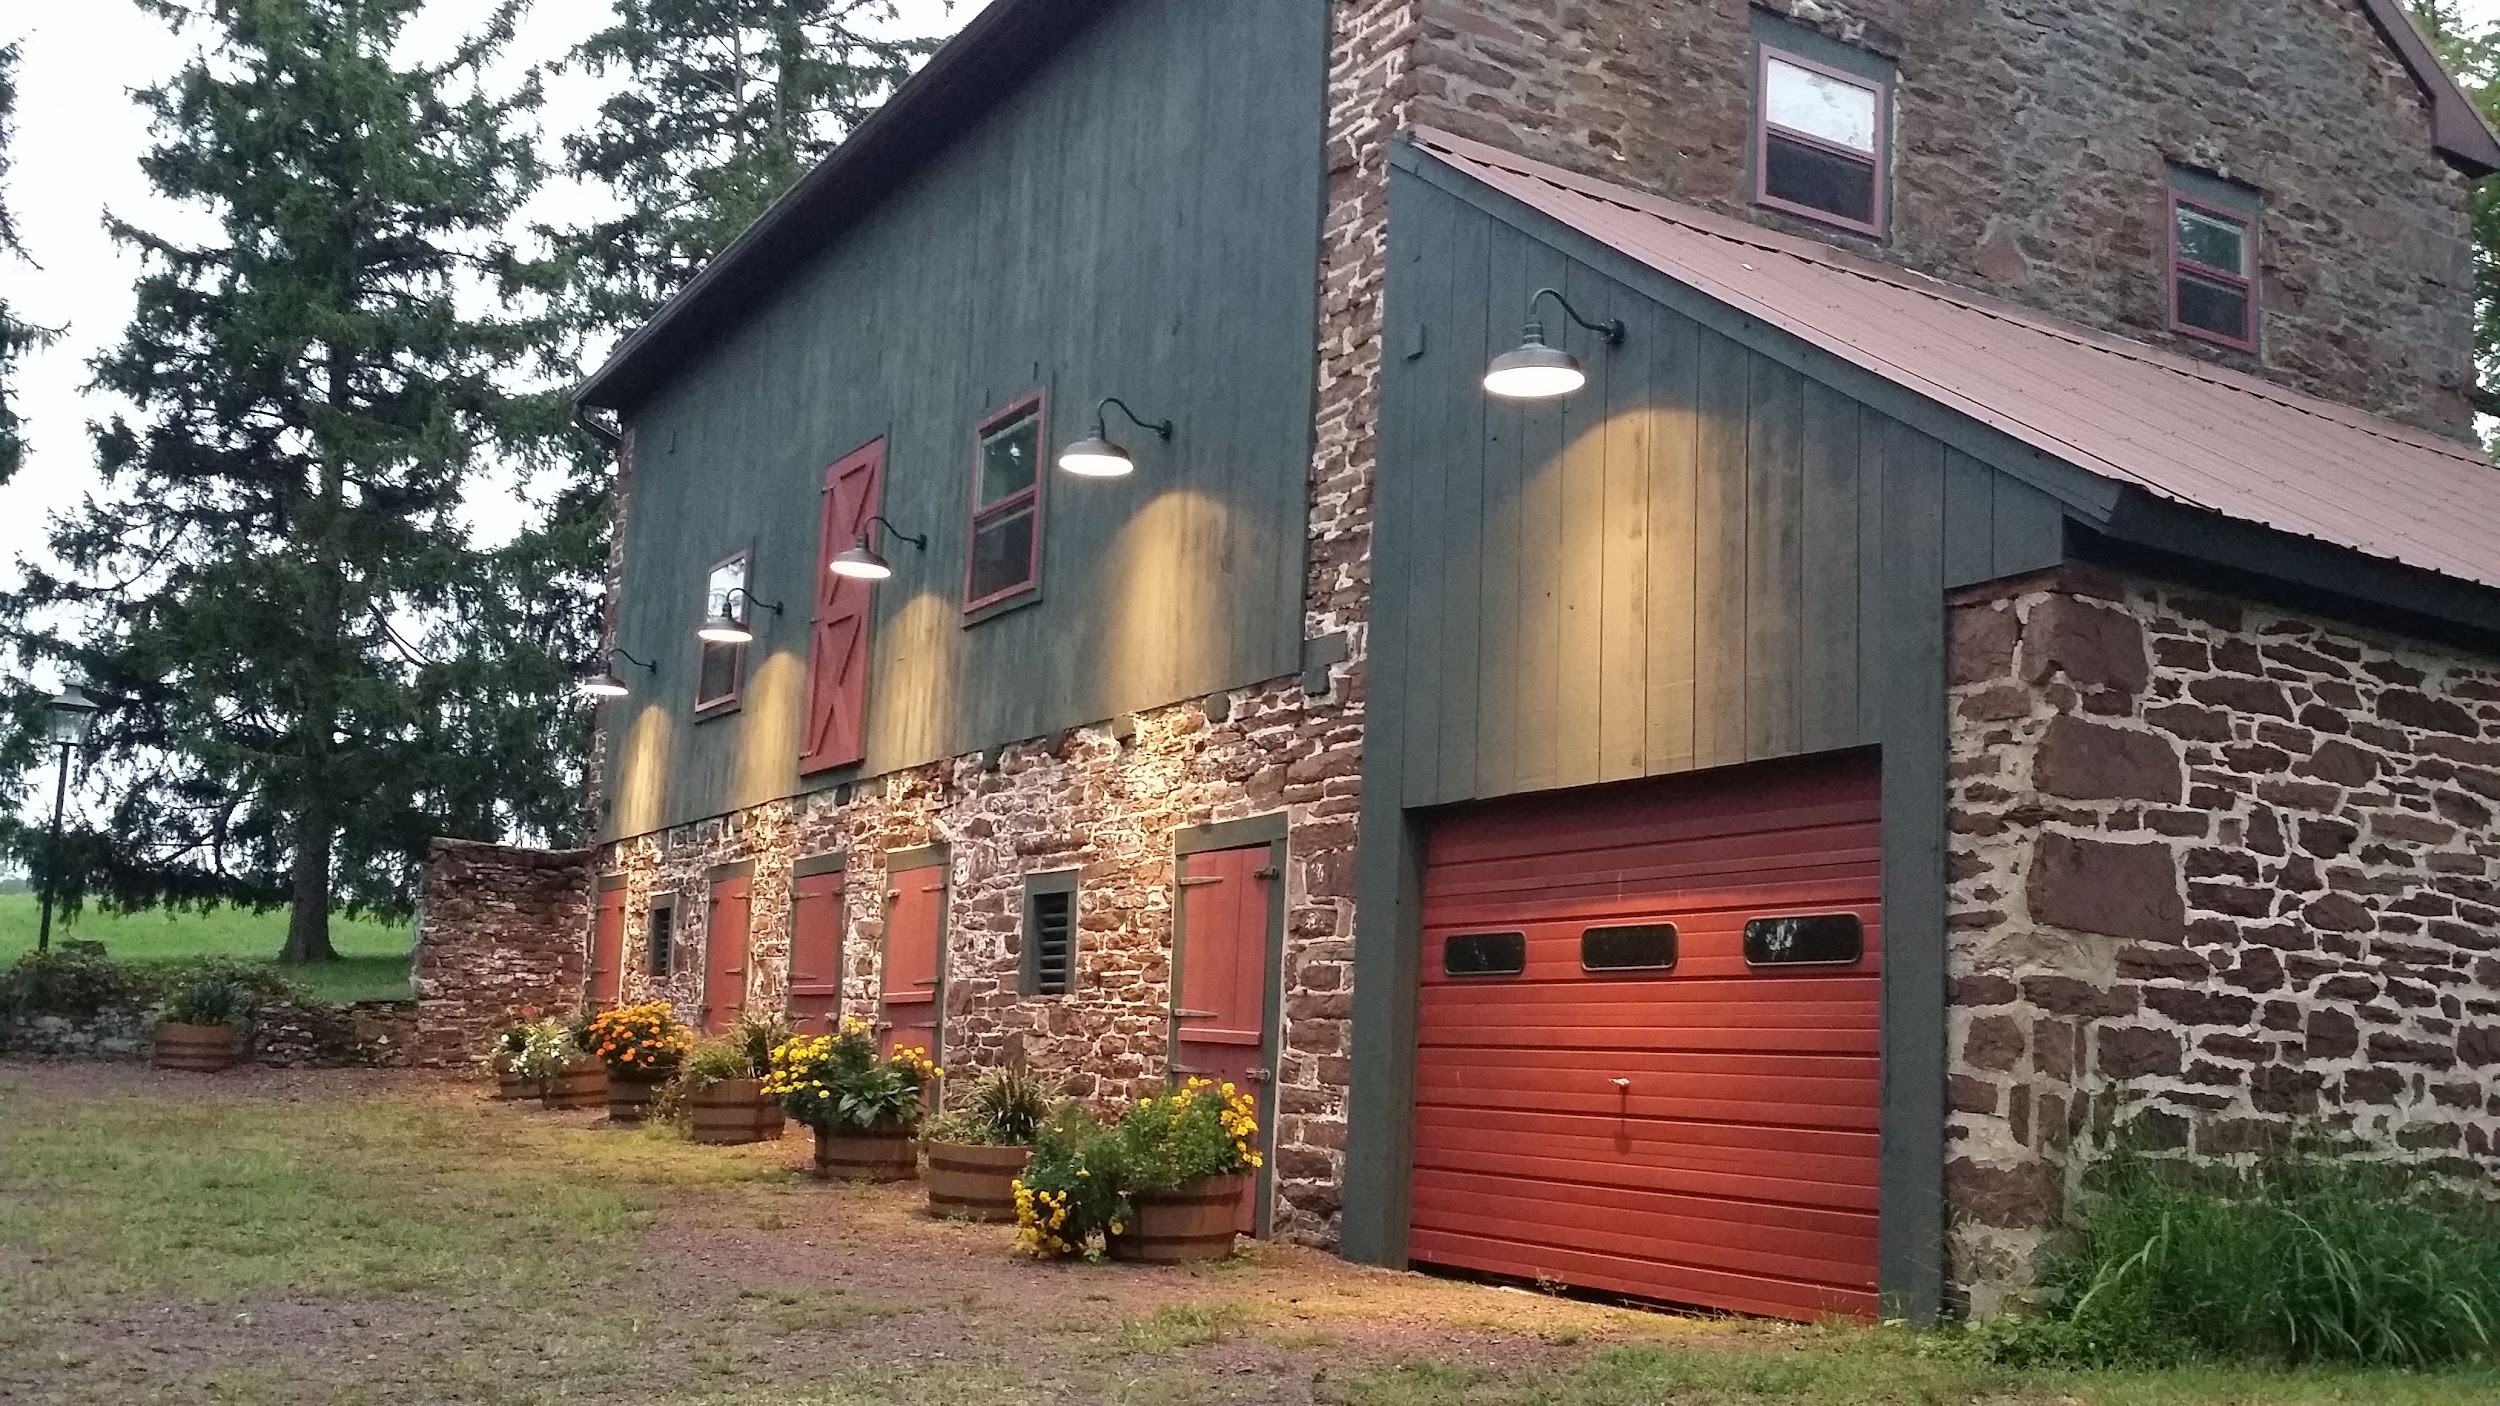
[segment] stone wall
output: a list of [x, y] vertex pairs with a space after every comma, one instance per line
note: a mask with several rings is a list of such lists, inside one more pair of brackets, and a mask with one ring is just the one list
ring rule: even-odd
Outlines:
[[542, 851], [439, 838], [430, 847], [425, 869], [413, 969], [418, 1011], [414, 1061], [428, 1065], [460, 1064], [476, 1058], [519, 1007], [569, 1009], [580, 1005], [585, 987], [592, 851]]
[[[1300, 1240], [1332, 1240], [1342, 1157], [1349, 1034], [1350, 915], [1346, 898], [1358, 777], [1357, 732], [1341, 688], [1312, 697], [1299, 676], [1250, 689], [1002, 749], [993, 767], [978, 754], [830, 790], [619, 843], [600, 867], [625, 875], [627, 933], [643, 933], [654, 895], [674, 894], [678, 915], [671, 975], [651, 978], [629, 940], [626, 998], [667, 997], [691, 1020], [700, 1008], [710, 871], [720, 864], [752, 860], [748, 1010], [785, 1008], [793, 861], [838, 853], [847, 861], [843, 1011], [872, 1018], [878, 1008], [888, 852], [943, 841], [949, 846], [945, 1060], [951, 1082], [1020, 1057], [1060, 1093], [1108, 1104], [1158, 1090], [1166, 1073], [1175, 829], [1280, 812], [1288, 818], [1285, 996], [1277, 1091], [1277, 1230]], [[1017, 992], [1025, 876], [1070, 868], [1080, 873], [1077, 991], [1066, 997], [1023, 997]]]
[[[2313, 393], [2461, 436], [2471, 433], [2472, 275], [2467, 183], [2436, 156], [2420, 91], [2355, 0], [2018, 0], [1981, 4], [1904, 0], [1766, 0], [1765, 8], [1897, 62], [1892, 239], [1880, 244], [1751, 206], [1749, 7], [1743, 0], [1557, 4], [1552, 0], [1424, 0], [1422, 34], [1412, 55], [1413, 119], [1505, 148], [1865, 252], [2109, 330], [2259, 371]], [[2261, 363], [2168, 332], [2164, 162], [2211, 170], [2264, 192]]]
[[1982, 1310], [2026, 1282], [2035, 1249], [2059, 1219], [2083, 1154], [2101, 1131], [2123, 1122], [2156, 1145], [2204, 1158], [2236, 1158], [2297, 1127], [2346, 1138], [2369, 1156], [2418, 1160], [2485, 1184], [2500, 1173], [2500, 896], [2492, 865], [2500, 855], [2500, 667], [2484, 658], [2147, 581], [2073, 569], [1986, 587], [1955, 601], [1951, 629], [1951, 1122], [1947, 1154], [1954, 1277]]
[[[412, 1002], [370, 1001], [338, 1006], [262, 1005], [255, 1013], [246, 1059], [268, 1067], [371, 1067], [407, 1064], [415, 1046], [416, 1010]], [[140, 1061], [151, 1056], [157, 1014], [146, 1010], [108, 1009], [89, 1016], [38, 1015], [19, 1021], [0, 1020], [0, 1051], [22, 1057]]]

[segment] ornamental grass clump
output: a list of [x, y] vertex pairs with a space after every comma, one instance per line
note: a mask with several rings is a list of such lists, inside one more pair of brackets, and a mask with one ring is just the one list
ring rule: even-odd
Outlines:
[[676, 1069], [693, 1045], [694, 1035], [666, 1001], [651, 1001], [599, 1012], [588, 1020], [583, 1044], [604, 1061], [613, 1077], [645, 1081], [660, 1081]]
[[2069, 1239], [2043, 1268], [2044, 1312], [1983, 1325], [1972, 1335], [1988, 1356], [2007, 1365], [2158, 1366], [2197, 1360], [2419, 1368], [2500, 1358], [2500, 1205], [2441, 1182], [2420, 1169], [2352, 1160], [2315, 1145], [2293, 1145], [2242, 1168], [2194, 1165], [2121, 1147], [2090, 1167]]
[[992, 1147], [1029, 1147], [1034, 1145], [1051, 1113], [1051, 1098], [1030, 1072], [1012, 1067], [995, 1070], [983, 1076], [962, 1099], [962, 1107], [928, 1121], [922, 1133], [928, 1141]]
[[778, 1101], [791, 1118], [823, 1134], [864, 1133], [890, 1128], [913, 1129], [920, 1123], [925, 1085], [942, 1074], [923, 1048], [900, 1046], [889, 1055], [880, 1055], [871, 1026], [864, 1019], [849, 1017], [833, 1035], [791, 1038], [775, 1049], [762, 1092]]

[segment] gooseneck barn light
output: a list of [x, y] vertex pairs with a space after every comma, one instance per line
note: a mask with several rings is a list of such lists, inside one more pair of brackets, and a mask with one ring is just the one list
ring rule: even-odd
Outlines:
[[779, 616], [784, 608], [778, 603], [762, 602], [743, 586], [734, 586], [721, 594], [715, 613], [698, 629], [698, 637], [707, 643], [744, 644], [755, 638], [743, 612], [737, 609], [738, 598], [743, 597], [749, 605], [769, 610]]
[[1579, 314], [1557, 289], [1541, 287], [1531, 299], [1521, 345], [1492, 359], [1482, 383], [1487, 393], [1507, 399], [1548, 399], [1570, 394], [1585, 386], [1586, 376], [1577, 359], [1562, 348], [1547, 344], [1537, 310], [1541, 302], [1550, 297], [1576, 325], [1600, 335], [1608, 346], [1621, 346], [1626, 333], [1622, 320], [1593, 321]]
[[577, 681], [577, 690], [585, 696], [602, 699], [629, 696], [630, 686], [615, 672], [613, 661], [619, 658], [647, 672], [656, 674], [656, 664], [641, 660], [620, 648], [611, 648], [608, 661], [598, 666], [595, 671], [586, 670]]
[[1073, 475], [1098, 478], [1116, 478], [1128, 475], [1135, 467], [1133, 456], [1123, 447], [1108, 438], [1106, 411], [1115, 406], [1137, 427], [1150, 431], [1166, 442], [1173, 438], [1173, 421], [1147, 422], [1117, 397], [1105, 397], [1098, 405], [1092, 434], [1065, 447], [1058, 457], [1059, 468]]
[[904, 534], [881, 515], [873, 515], [864, 526], [855, 545], [837, 554], [828, 565], [833, 573], [852, 579], [878, 581], [890, 578], [893, 573], [892, 565], [873, 545], [875, 530], [882, 525], [888, 538], [909, 543], [917, 550], [925, 552], [928, 543], [925, 535]]

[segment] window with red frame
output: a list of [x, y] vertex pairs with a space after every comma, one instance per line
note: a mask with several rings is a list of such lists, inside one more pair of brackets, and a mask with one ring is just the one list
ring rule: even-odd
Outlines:
[[1884, 230], [1887, 98], [1884, 84], [1765, 45], [1761, 48], [1757, 90], [1756, 201], [1762, 205], [1881, 238]]
[[2241, 202], [2199, 198], [2178, 189], [2176, 174], [2168, 197], [2171, 327], [2180, 334], [2244, 351], [2256, 351], [2256, 304], [2257, 234], [2253, 192]]
[[1037, 585], [1041, 547], [1040, 454], [1043, 438], [1043, 399], [1038, 393], [1018, 401], [983, 421], [978, 430], [965, 609], [969, 611], [1000, 604], [1031, 592]]

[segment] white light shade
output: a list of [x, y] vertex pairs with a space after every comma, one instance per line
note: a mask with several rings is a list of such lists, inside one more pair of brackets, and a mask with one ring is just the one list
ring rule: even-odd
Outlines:
[[604, 699], [629, 696], [630, 691], [626, 684], [610, 670], [584, 677], [577, 681], [577, 691], [585, 696]]
[[732, 644], [743, 644], [753, 640], [753, 633], [745, 624], [725, 616], [716, 616], [703, 624], [698, 631], [698, 638], [709, 643]]
[[1100, 478], [1117, 478], [1130, 474], [1135, 466], [1132, 456], [1125, 449], [1098, 436], [1090, 436], [1066, 446], [1057, 460], [1061, 469], [1073, 475]]
[[878, 581], [890, 578], [893, 574], [891, 566], [882, 556], [864, 544], [859, 544], [838, 554], [828, 565], [833, 573], [847, 578], [868, 581]]
[[1512, 399], [1548, 399], [1570, 394], [1584, 387], [1587, 378], [1575, 358], [1531, 333], [1519, 348], [1494, 358], [1483, 380], [1484, 389], [1491, 395]]

